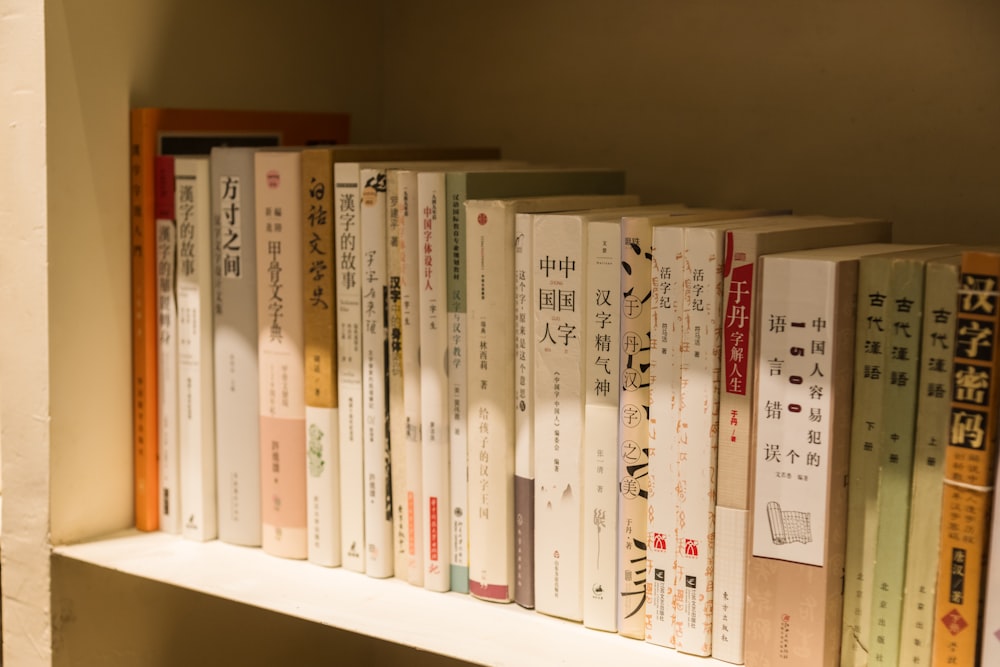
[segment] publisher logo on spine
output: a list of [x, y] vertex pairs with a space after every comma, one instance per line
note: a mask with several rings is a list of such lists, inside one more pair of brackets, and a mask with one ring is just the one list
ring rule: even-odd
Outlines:
[[660, 552], [665, 552], [667, 548], [665, 533], [652, 533], [651, 538], [651, 547], [653, 551]]
[[281, 178], [278, 170], [269, 170], [266, 175], [266, 180], [268, 188], [275, 189], [279, 187]]
[[697, 540], [689, 538], [685, 538], [684, 543], [684, 555], [688, 557], [698, 557], [699, 553], [699, 545]]

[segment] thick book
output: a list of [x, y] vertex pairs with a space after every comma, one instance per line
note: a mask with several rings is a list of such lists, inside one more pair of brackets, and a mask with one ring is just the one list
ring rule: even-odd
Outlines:
[[761, 264], [755, 442], [753, 453], [752, 544], [747, 576], [745, 664], [800, 664], [832, 667], [838, 663], [841, 641], [842, 597], [847, 491], [843, 482], [848, 470], [858, 292], [858, 267], [861, 256], [892, 250], [891, 244], [868, 244], [780, 253], [762, 257]]
[[750, 491], [749, 464], [753, 426], [753, 397], [756, 385], [754, 370], [757, 366], [756, 347], [759, 293], [759, 259], [764, 255], [807, 248], [890, 241], [892, 228], [889, 221], [815, 216], [783, 216], [767, 229], [732, 229], [727, 231], [723, 285], [722, 341], [718, 448], [712, 646], [712, 656], [738, 665], [743, 663], [744, 616]]
[[388, 437], [390, 454], [393, 549], [393, 575], [398, 578], [408, 580], [408, 525], [406, 509], [407, 451], [406, 426], [404, 404], [402, 324], [402, 228], [399, 189], [399, 170], [389, 168], [386, 172], [386, 320], [388, 344], [388, 353], [386, 374], [388, 411]]
[[474, 597], [497, 602], [511, 602], [514, 598], [515, 581], [514, 454], [515, 368], [510, 362], [515, 356], [515, 220], [517, 213], [570, 210], [639, 203], [637, 197], [624, 195], [578, 195], [523, 198], [467, 200], [466, 219], [470, 221], [465, 235], [468, 264], [465, 272], [470, 356], [468, 365], [469, 513], [468, 517], [470, 574], [469, 591]]
[[306, 475], [305, 384], [304, 378], [302, 237], [301, 150], [260, 150], [255, 155], [255, 187], [258, 317], [259, 409], [261, 461], [262, 535], [261, 546], [266, 553], [287, 558], [304, 559], [308, 556]]
[[[847, 536], [846, 548], [842, 661], [844, 665], [866, 665], [869, 656], [873, 575], [877, 526], [878, 463], [886, 435], [884, 394], [889, 379], [885, 369], [889, 359], [888, 337], [889, 305], [891, 301], [888, 289], [892, 265], [889, 254], [877, 257], [866, 257], [860, 262], [855, 364], [848, 493]], [[925, 246], [895, 244], [888, 251], [893, 252], [913, 251]]]
[[[341, 562], [344, 567], [361, 572], [365, 570], [365, 545], [364, 520], [365, 495], [362, 440], [364, 436], [362, 378], [362, 353], [361, 340], [362, 322], [361, 299], [362, 257], [360, 253], [359, 222], [362, 187], [360, 180], [360, 164], [364, 162], [410, 161], [459, 159], [488, 160], [499, 157], [499, 149], [470, 147], [432, 147], [385, 145], [343, 145], [306, 150], [314, 155], [307, 164], [333, 172], [334, 216], [333, 252], [336, 332], [333, 341], [337, 349], [335, 381], [338, 399], [339, 490], [341, 515]], [[317, 345], [322, 334], [317, 333]]]
[[515, 215], [515, 236], [514, 257], [515, 271], [514, 294], [514, 340], [515, 352], [513, 363], [515, 373], [514, 418], [515, 449], [514, 458], [514, 524], [515, 572], [514, 599], [517, 604], [528, 609], [534, 609], [534, 484], [535, 480], [534, 441], [534, 367], [533, 356], [534, 316], [531, 306], [533, 299], [531, 232], [532, 214], [520, 213]]
[[972, 665], [976, 661], [982, 625], [981, 619], [992, 500], [996, 471], [997, 425], [1000, 396], [995, 376], [1000, 366], [1000, 355], [996, 353], [997, 330], [1000, 325], [1000, 251], [963, 251], [958, 299], [952, 384], [953, 388], [950, 435], [944, 455], [944, 487], [942, 497], [939, 558], [933, 633], [933, 664]]
[[175, 211], [177, 235], [177, 334], [178, 432], [180, 463], [181, 534], [188, 538], [201, 541], [217, 538], [216, 473], [212, 304], [212, 241], [210, 204], [209, 159], [204, 156], [177, 158], [174, 163], [175, 181]]
[[154, 177], [154, 159], [156, 155], [205, 155], [215, 145], [304, 145], [308, 143], [342, 143], [348, 140], [349, 116], [343, 113], [310, 113], [137, 107], [130, 110], [130, 166], [132, 319], [134, 498], [136, 527], [141, 530], [156, 530], [158, 526], [157, 389], [156, 280]]
[[157, 410], [158, 427], [159, 493], [159, 529], [174, 534], [181, 533], [180, 495], [180, 463], [178, 433], [177, 320], [176, 278], [177, 232], [174, 211], [175, 181], [173, 156], [158, 156], [155, 163], [156, 177], [155, 181], [157, 282], [157, 327], [158, 331], [157, 366], [158, 401]]
[[923, 319], [925, 266], [930, 259], [957, 255], [959, 246], [941, 246], [924, 250], [898, 254], [894, 260], [887, 289], [889, 300], [885, 325], [888, 332], [888, 357], [885, 368], [887, 380], [883, 394], [885, 435], [879, 455], [877, 474], [876, 514], [880, 517], [876, 528], [869, 637], [869, 664], [898, 664], [905, 565], [907, 558], [907, 530], [910, 514], [912, 473], [914, 461], [916, 406], [921, 334]]
[[934, 607], [943, 484], [944, 452], [950, 433], [953, 357], [959, 274], [961, 259], [953, 257], [928, 261], [925, 271], [925, 288], [914, 455], [901, 628], [899, 664], [923, 667], [931, 664], [931, 633], [934, 627]]
[[219, 540], [246, 546], [259, 546], [261, 541], [260, 449], [258, 419], [249, 417], [258, 413], [258, 350], [256, 232], [253, 147], [214, 147], [210, 154], [214, 274], [214, 348], [218, 514]]

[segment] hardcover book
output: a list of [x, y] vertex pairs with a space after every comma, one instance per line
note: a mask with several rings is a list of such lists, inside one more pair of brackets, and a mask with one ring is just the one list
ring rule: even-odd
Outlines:
[[838, 663], [841, 642], [842, 596], [847, 491], [842, 482], [848, 471], [858, 291], [858, 266], [861, 256], [893, 250], [891, 244], [867, 244], [773, 254], [762, 258], [760, 293], [755, 443], [752, 461], [753, 484], [752, 545], [747, 578], [745, 657], [747, 664], [794, 664], [832, 666]]
[[334, 144], [348, 140], [349, 115], [341, 113], [306, 113], [137, 107], [130, 110], [130, 184], [132, 265], [131, 270], [132, 292], [133, 396], [134, 503], [137, 529], [156, 530], [158, 526], [157, 404], [157, 337], [152, 323], [156, 322], [156, 275], [154, 189], [154, 159], [156, 155], [207, 155], [213, 145], [273, 146], [282, 144], [297, 145], [319, 142]]

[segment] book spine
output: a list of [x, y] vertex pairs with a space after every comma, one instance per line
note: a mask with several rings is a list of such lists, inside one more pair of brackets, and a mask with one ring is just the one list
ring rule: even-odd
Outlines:
[[532, 341], [534, 358], [535, 424], [534, 432], [536, 485], [535, 508], [535, 608], [543, 613], [576, 621], [582, 621], [582, 451], [584, 408], [583, 303], [584, 273], [586, 231], [580, 218], [549, 215], [534, 216], [532, 247], [534, 335]]
[[953, 390], [950, 437], [945, 452], [944, 483], [932, 658], [934, 664], [972, 665], [976, 663], [981, 623], [980, 619], [991, 502], [995, 474], [997, 439], [997, 414], [1000, 407], [1000, 393], [994, 380], [1000, 364], [1000, 355], [996, 354], [997, 329], [1000, 324], [1000, 294], [996, 291], [1000, 277], [1000, 253], [965, 251], [962, 257], [953, 367]]
[[925, 305], [923, 316], [916, 431], [910, 516], [901, 628], [899, 664], [923, 667], [931, 664], [931, 633], [935, 625], [934, 615], [943, 477], [944, 449], [949, 439], [954, 341], [959, 272], [958, 262], [932, 262], [927, 263], [925, 277]]
[[724, 242], [724, 230], [715, 228], [686, 228], [682, 285], [681, 372], [682, 399], [680, 416], [683, 427], [678, 441], [678, 564], [677, 579], [684, 584], [679, 593], [685, 614], [675, 625], [675, 646], [679, 651], [705, 656], [710, 655], [714, 598], [712, 583], [714, 560], [716, 458], [718, 442], [718, 408], [721, 338], [720, 322]]
[[215, 309], [214, 314], [216, 439], [219, 539], [230, 543], [248, 546], [261, 546], [260, 443], [258, 419], [247, 417], [258, 413], [257, 292], [253, 155], [250, 150], [234, 149], [220, 153], [213, 150], [210, 167], [213, 216]]
[[515, 214], [515, 234], [514, 331], [515, 353], [514, 361], [515, 379], [514, 410], [515, 445], [514, 500], [515, 534], [515, 602], [525, 608], [534, 608], [535, 593], [534, 538], [535, 457], [534, 452], [534, 358], [533, 349], [534, 331], [532, 263], [532, 216], [528, 214]]
[[[622, 308], [622, 234], [620, 221], [588, 223], [586, 258], [586, 287], [581, 294], [585, 297], [584, 343], [586, 371], [584, 383], [585, 399], [583, 454], [583, 622], [586, 627], [617, 633], [617, 614], [619, 569], [616, 560], [618, 537], [617, 450], [619, 403], [619, 363]], [[643, 384], [642, 370], [637, 362], [627, 376], [627, 386], [639, 388]], [[637, 348], [645, 348], [648, 355], [648, 344], [643, 343]]]
[[421, 375], [423, 523], [424, 588], [436, 591], [448, 591], [450, 586], [450, 524], [448, 516], [450, 480], [449, 469], [449, 415], [446, 405], [448, 385], [447, 281], [445, 255], [447, 251], [447, 207], [445, 173], [421, 172], [418, 176], [418, 206], [421, 222], [421, 245], [422, 271], [420, 297], [420, 359]]
[[177, 236], [174, 215], [174, 165], [172, 156], [158, 156], [155, 163], [156, 173], [156, 230], [158, 335], [157, 366], [158, 423], [159, 493], [159, 527], [162, 531], [176, 534], [181, 532], [178, 423], [177, 332], [176, 268], [177, 250]]
[[[985, 584], [983, 604], [980, 656], [980, 664], [985, 665], [1000, 664], [1000, 579], [1000, 508], [1000, 494], [994, 493], [989, 523], [989, 532], [990, 538], [987, 558], [983, 564]], [[998, 472], [994, 471], [994, 477]]]
[[157, 274], [155, 196], [154, 187], [155, 125], [145, 121], [142, 109], [133, 109], [130, 117], [131, 201], [131, 299], [133, 444], [133, 497], [136, 528], [149, 532], [158, 529], [161, 501], [159, 490], [158, 440], [158, 336], [148, 324], [157, 321]]
[[650, 329], [651, 333], [648, 464], [649, 484], [647, 523], [648, 546], [647, 555], [647, 569], [652, 581], [646, 600], [646, 641], [663, 646], [673, 647], [675, 642], [675, 607], [678, 588], [676, 573], [678, 563], [677, 526], [677, 463], [681, 397], [681, 318], [684, 238], [682, 228], [663, 226], [654, 228], [651, 233], [651, 267], [652, 307], [650, 313]]
[[273, 555], [304, 560], [307, 554], [306, 503], [306, 447], [304, 385], [303, 321], [301, 160], [298, 152], [257, 152], [255, 156], [255, 198], [256, 204], [258, 284], [258, 331], [262, 521], [262, 550]]
[[423, 586], [423, 529], [422, 492], [421, 378], [420, 361], [420, 295], [422, 262], [420, 249], [421, 223], [417, 206], [417, 177], [414, 171], [402, 170], [397, 172], [401, 215], [401, 277], [403, 402], [406, 438], [405, 507], [407, 538], [407, 579], [412, 585]]
[[449, 438], [449, 466], [450, 472], [449, 505], [451, 547], [450, 552], [450, 590], [462, 593], [469, 593], [469, 537], [467, 525], [469, 488], [468, 483], [468, 448], [469, 444], [468, 423], [468, 368], [470, 351], [467, 346], [470, 333], [468, 329], [466, 278], [468, 260], [466, 256], [466, 175], [461, 172], [446, 175], [447, 217], [447, 240], [448, 250], [446, 254], [448, 326]]
[[719, 422], [715, 560], [713, 585], [715, 601], [712, 629], [712, 656], [738, 665], [743, 663], [744, 620], [749, 511], [749, 459], [751, 450], [753, 423], [753, 370], [757, 367], [756, 346], [756, 295], [754, 270], [758, 257], [757, 244], [743, 236], [727, 232], [723, 284], [722, 342]]
[[835, 665], [841, 641], [843, 564], [846, 491], [842, 481], [846, 475], [850, 422], [840, 411], [849, 411], [852, 385], [857, 279], [857, 261], [825, 261], [769, 256], [763, 258], [759, 340], [760, 365], [756, 401], [756, 435], [751, 559], [748, 564], [745, 655], [747, 664]]
[[306, 479], [308, 536], [307, 555], [309, 561], [324, 566], [339, 566], [341, 562], [339, 472], [339, 428], [336, 368], [336, 291], [333, 265], [334, 249], [333, 179], [332, 162], [326, 151], [303, 151], [302, 158], [302, 196], [304, 217], [302, 248], [305, 381], [305, 410], [307, 445], [307, 475]]
[[334, 184], [337, 218], [334, 240], [335, 277], [337, 312], [337, 384], [339, 423], [339, 451], [342, 567], [358, 572], [365, 572], [365, 559], [363, 434], [362, 355], [361, 269], [362, 263], [359, 225], [360, 205], [360, 166], [356, 163], [334, 163]]
[[404, 400], [401, 254], [402, 250], [402, 229], [398, 170], [389, 168], [386, 172], [387, 240], [386, 251], [388, 346], [389, 355], [387, 368], [389, 423], [389, 435], [393, 536], [394, 551], [393, 566], [394, 577], [408, 580], [408, 525], [406, 512], [407, 456], [406, 425]]
[[879, 459], [877, 509], [880, 518], [877, 529], [873, 575], [869, 660], [878, 664], [898, 664], [903, 591], [905, 567], [908, 556], [906, 551], [914, 450], [915, 414], [924, 292], [924, 260], [912, 258], [894, 261], [889, 287], [892, 300], [887, 306], [888, 352], [884, 418], [886, 437]]
[[469, 513], [470, 571], [469, 592], [477, 598], [498, 602], [511, 602], [514, 594], [514, 414], [511, 403], [514, 392], [514, 369], [510, 362], [514, 355], [514, 212], [495, 202], [469, 201], [466, 206], [466, 218], [471, 222], [466, 237], [468, 316], [470, 338], [469, 379]]
[[217, 537], [217, 517], [215, 452], [213, 347], [210, 192], [208, 158], [177, 158], [175, 162], [175, 211], [177, 227], [177, 326], [178, 434], [181, 472], [180, 476], [181, 534], [190, 539], [204, 541]]
[[855, 365], [850, 465], [848, 487], [847, 545], [845, 569], [844, 627], [841, 664], [845, 667], [849, 665], [864, 666], [868, 660], [872, 593], [872, 579], [877, 521], [877, 470], [884, 429], [883, 418], [883, 398], [886, 381], [887, 309], [889, 273], [888, 263], [882, 259], [872, 258], [867, 261], [862, 258], [859, 278]]
[[386, 177], [384, 169], [362, 168], [360, 172], [361, 194], [360, 222], [362, 335], [361, 340], [363, 372], [362, 381], [364, 426], [363, 445], [363, 464], [365, 484], [364, 526], [367, 552], [365, 570], [370, 576], [381, 578], [392, 576], [394, 555], [392, 528], [391, 471], [388, 435], [388, 385], [386, 379], [388, 368], [388, 349], [386, 295]]
[[644, 639], [648, 625], [649, 601], [654, 586], [648, 576], [648, 500], [652, 482], [648, 466], [649, 458], [650, 328], [652, 304], [651, 251], [652, 242], [650, 226], [646, 218], [624, 218], [621, 224], [618, 241], [620, 252], [618, 311], [617, 315], [621, 332], [620, 342], [616, 347], [618, 353], [615, 391], [618, 397], [615, 443], [619, 446], [613, 463], [618, 498], [613, 525], [616, 572], [614, 590], [617, 598], [616, 632], [628, 637]]

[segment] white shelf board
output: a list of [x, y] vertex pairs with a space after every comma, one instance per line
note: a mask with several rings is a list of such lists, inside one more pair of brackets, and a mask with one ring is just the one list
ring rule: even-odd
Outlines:
[[707, 667], [727, 664], [715, 660], [682, 654], [673, 650], [595, 630], [508, 604], [489, 603], [463, 594], [430, 592], [394, 578], [380, 580], [340, 568], [326, 568], [306, 562], [277, 558], [258, 549], [235, 546], [218, 541], [200, 543], [163, 533], [130, 531], [99, 540], [53, 548], [56, 554], [128, 574], [188, 589], [356, 633], [479, 664], [516, 667], [566, 665], [658, 664], [667, 667]]

